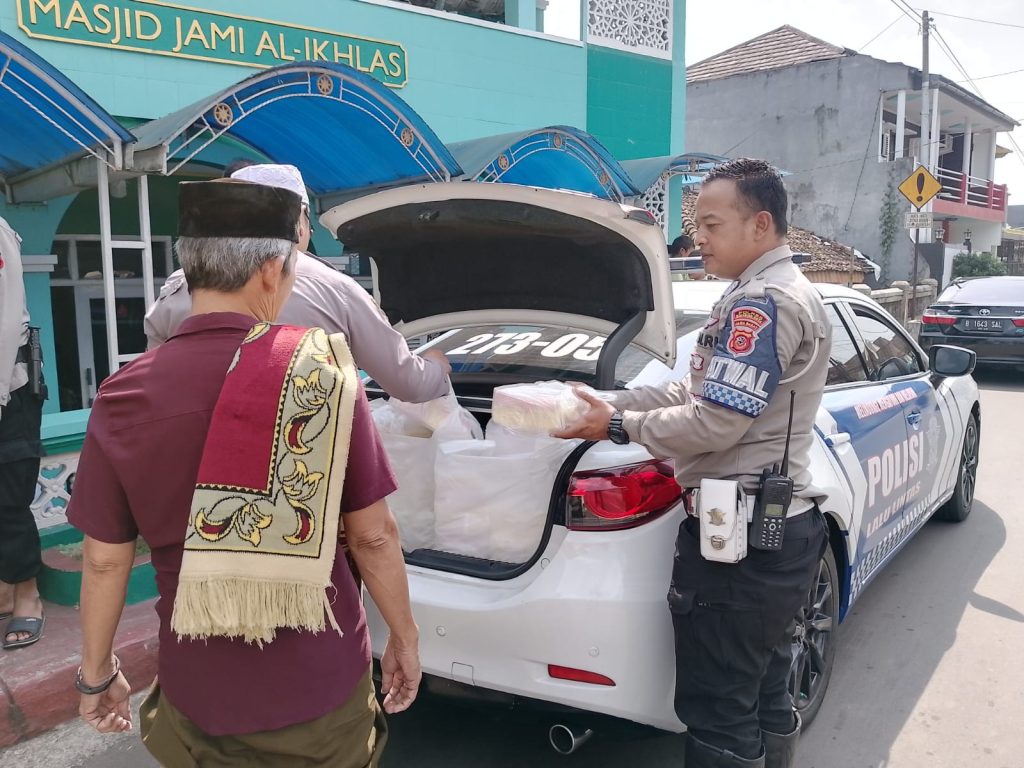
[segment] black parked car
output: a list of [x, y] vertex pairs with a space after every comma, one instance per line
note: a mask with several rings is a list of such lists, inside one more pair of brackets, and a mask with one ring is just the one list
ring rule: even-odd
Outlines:
[[978, 364], [1024, 366], [1024, 276], [1003, 276], [965, 279], [957, 279], [939, 295], [935, 303], [928, 307], [923, 314], [920, 341], [922, 347], [926, 349], [932, 344], [952, 344], [976, 351]]

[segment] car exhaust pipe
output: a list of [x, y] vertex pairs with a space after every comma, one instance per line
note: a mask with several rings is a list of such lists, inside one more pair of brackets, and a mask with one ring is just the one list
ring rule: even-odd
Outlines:
[[592, 730], [588, 728], [579, 728], [564, 724], [554, 724], [549, 731], [549, 741], [552, 748], [558, 753], [564, 755], [571, 755], [590, 739], [593, 734]]

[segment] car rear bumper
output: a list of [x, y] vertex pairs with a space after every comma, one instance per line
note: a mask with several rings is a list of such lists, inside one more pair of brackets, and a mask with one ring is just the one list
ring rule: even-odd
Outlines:
[[[557, 526], [544, 556], [530, 572], [514, 580], [496, 582], [409, 567], [409, 581], [413, 612], [420, 629], [420, 654], [424, 672], [457, 683], [634, 721], [676, 732], [683, 730], [673, 711], [675, 664], [671, 621], [666, 600], [676, 533], [682, 513], [680, 509], [636, 529], [613, 532], [571, 532]], [[596, 673], [612, 679], [613, 687], [551, 678], [547, 670], [550, 664]], [[366, 610], [375, 657], [381, 655], [388, 631], [376, 607], [367, 599]]]
[[978, 362], [987, 365], [1010, 365], [1015, 366], [1024, 365], [1024, 336], [1006, 338], [984, 337], [948, 336], [940, 334], [921, 333], [919, 342], [922, 348], [926, 350], [931, 346], [937, 344], [945, 344], [957, 346], [974, 351], [977, 356]]

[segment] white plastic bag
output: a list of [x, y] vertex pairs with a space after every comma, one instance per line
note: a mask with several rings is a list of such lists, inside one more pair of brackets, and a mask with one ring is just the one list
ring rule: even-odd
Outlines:
[[433, 513], [434, 491], [434, 462], [437, 446], [434, 439], [381, 432], [381, 440], [389, 459], [397, 481], [397, 490], [387, 497], [388, 504], [398, 523], [402, 548], [409, 553], [417, 549], [432, 547], [434, 539], [434, 518]]
[[526, 384], [516, 384], [496, 387], [493, 392], [492, 421], [517, 432], [548, 435], [553, 432], [563, 430], [584, 414], [589, 407], [588, 403], [578, 396], [571, 385], [556, 380]]
[[479, 558], [515, 563], [526, 562], [536, 550], [544, 532], [554, 479], [564, 459], [578, 442], [534, 437], [532, 449], [527, 452], [499, 453], [495, 441], [460, 441], [440, 443], [435, 464], [435, 549]]
[[394, 413], [427, 430], [427, 435], [436, 437], [443, 440], [482, 439], [483, 431], [479, 423], [471, 413], [459, 405], [454, 391], [450, 387], [448, 395], [422, 403], [408, 403], [391, 397], [389, 404]]
[[437, 445], [440, 440], [482, 438], [482, 430], [474, 416], [459, 406], [453, 392], [444, 397], [422, 404], [411, 404], [392, 399], [373, 408], [373, 416], [397, 481], [398, 489], [386, 499], [399, 525], [402, 547], [406, 551], [432, 547], [434, 540], [434, 467]]

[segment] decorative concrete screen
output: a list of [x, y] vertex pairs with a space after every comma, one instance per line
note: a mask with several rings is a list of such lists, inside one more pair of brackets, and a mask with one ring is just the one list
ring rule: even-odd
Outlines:
[[588, 43], [606, 46], [643, 54], [668, 58], [672, 57], [672, 0], [588, 0]]
[[66, 512], [78, 465], [79, 455], [77, 451], [46, 457], [42, 460], [35, 498], [31, 506], [38, 528], [41, 530], [67, 522]]
[[646, 209], [654, 215], [659, 225], [668, 236], [667, 222], [668, 174], [664, 174], [640, 196], [635, 199], [634, 204]]

